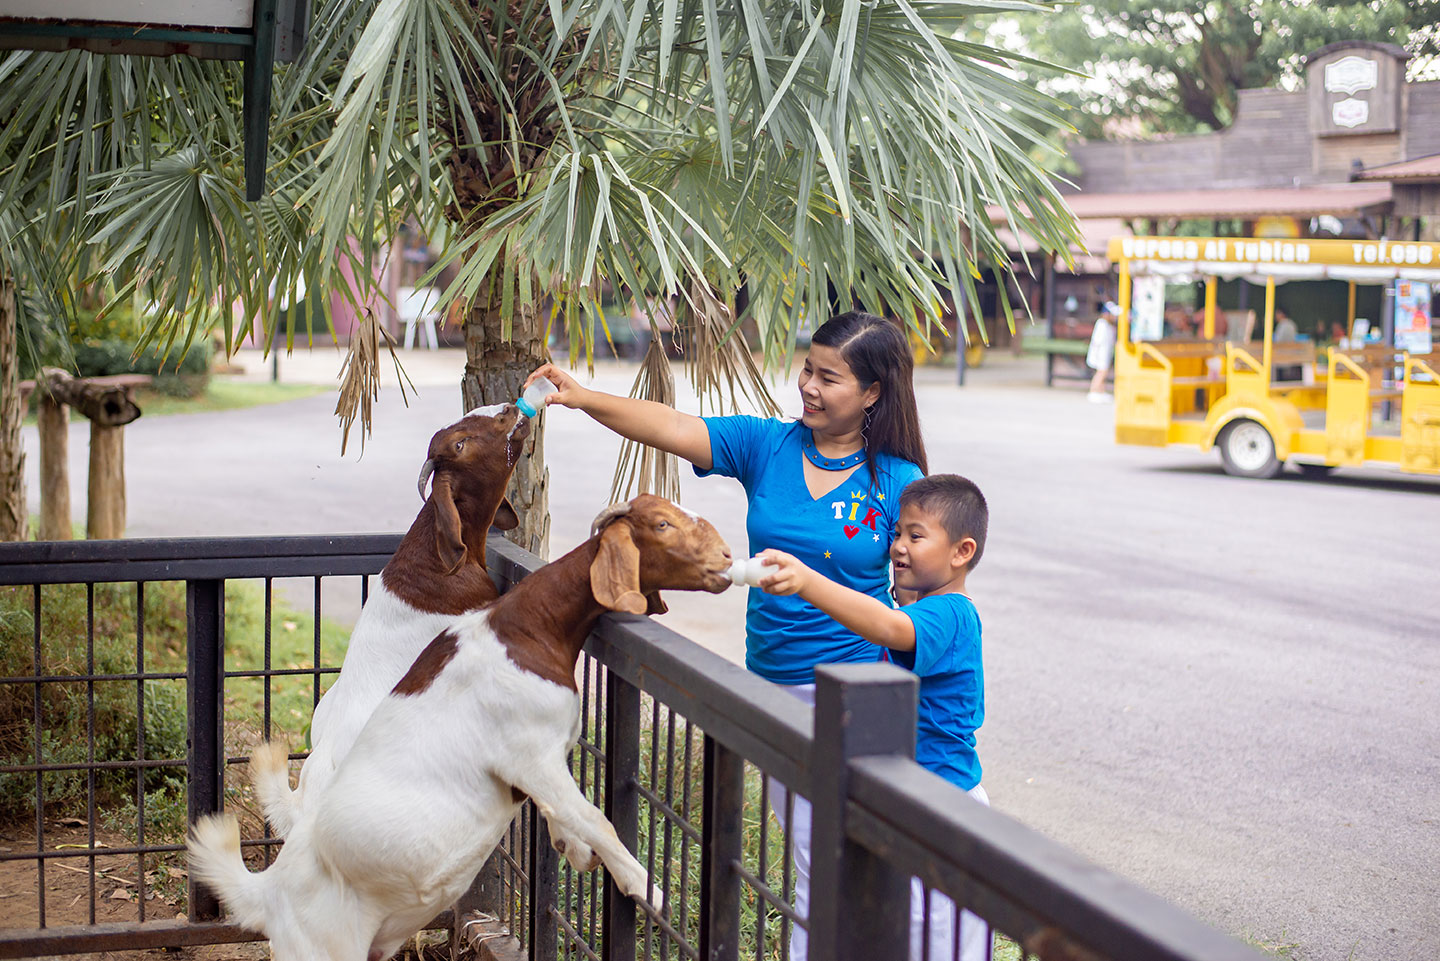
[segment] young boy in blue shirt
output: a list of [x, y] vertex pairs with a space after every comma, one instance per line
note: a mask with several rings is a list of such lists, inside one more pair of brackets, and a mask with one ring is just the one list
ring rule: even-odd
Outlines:
[[[896, 591], [917, 598], [899, 609], [829, 580], [782, 551], [766, 550], [760, 556], [778, 569], [761, 580], [760, 587], [773, 594], [796, 594], [866, 640], [888, 649], [889, 659], [920, 677], [916, 761], [987, 805], [974, 738], [985, 714], [980, 618], [965, 591], [966, 579], [984, 552], [989, 508], [975, 483], [950, 473], [913, 480], [901, 494], [897, 534], [890, 551]], [[960, 955], [954, 955], [955, 905], [941, 893], [930, 893], [929, 957], [935, 961], [989, 961], [991, 936], [985, 922], [967, 911], [960, 913]], [[922, 884], [916, 878], [912, 882], [911, 958], [921, 959], [925, 925]]]

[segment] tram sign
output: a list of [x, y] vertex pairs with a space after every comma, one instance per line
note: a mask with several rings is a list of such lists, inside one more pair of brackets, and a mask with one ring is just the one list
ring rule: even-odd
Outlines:
[[1200, 262], [1265, 265], [1317, 265], [1351, 267], [1440, 268], [1440, 243], [1369, 240], [1152, 237], [1113, 237], [1108, 248], [1109, 259], [1117, 263], [1120, 259], [1174, 262]]

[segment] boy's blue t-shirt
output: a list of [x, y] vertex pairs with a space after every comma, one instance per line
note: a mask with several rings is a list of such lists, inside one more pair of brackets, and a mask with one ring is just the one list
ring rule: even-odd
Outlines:
[[[869, 472], [864, 463], [833, 489], [817, 499], [810, 495], [802, 471], [802, 443], [811, 433], [802, 423], [748, 416], [707, 417], [713, 465], [708, 471], [695, 467], [697, 476], [716, 474], [740, 479], [748, 498], [747, 528], [749, 557], [769, 548], [785, 551], [835, 582], [890, 603], [890, 551], [903, 487], [923, 474], [916, 465], [894, 456], [877, 456], [877, 482], [872, 486]], [[774, 596], [754, 587], [749, 591], [746, 624], [747, 668], [773, 682], [788, 685], [812, 683], [815, 664], [877, 661], [880, 650], [797, 596]]]
[[984, 689], [980, 619], [973, 603], [965, 595], [952, 593], [928, 596], [898, 609], [911, 618], [915, 631], [915, 651], [887, 651], [891, 660], [920, 677], [916, 756], [917, 763], [967, 791], [980, 783], [982, 771], [976, 748], [975, 732], [984, 720]]

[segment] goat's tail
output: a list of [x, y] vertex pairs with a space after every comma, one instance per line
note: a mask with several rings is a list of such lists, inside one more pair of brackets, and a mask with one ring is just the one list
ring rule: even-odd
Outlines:
[[192, 879], [204, 884], [213, 891], [225, 907], [230, 920], [249, 930], [266, 933], [268, 880], [265, 875], [249, 872], [241, 856], [239, 825], [232, 815], [222, 814], [203, 817], [191, 826], [187, 841], [189, 872]]
[[288, 750], [284, 744], [274, 741], [266, 741], [257, 746], [250, 756], [249, 771], [251, 782], [264, 814], [275, 834], [281, 838], [287, 837], [297, 820], [299, 812], [298, 794], [290, 788], [288, 765]]

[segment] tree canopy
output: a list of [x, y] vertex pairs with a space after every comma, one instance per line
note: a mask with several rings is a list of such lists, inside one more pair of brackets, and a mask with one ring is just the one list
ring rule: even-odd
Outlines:
[[[181, 344], [214, 324], [230, 344], [256, 330], [268, 341], [286, 294], [300, 288], [348, 292], [360, 305], [379, 286], [373, 271], [403, 218], [417, 217], [457, 272], [439, 307], [454, 301], [466, 328], [465, 404], [512, 399], [522, 374], [546, 358], [546, 332], [557, 324], [568, 330], [573, 361], [604, 335], [603, 297], [674, 297], [694, 382], [717, 408], [737, 389], [768, 396], [739, 329], [739, 289], [771, 362], [788, 360], [800, 318], [824, 316], [833, 288], [919, 328], [940, 317], [942, 293], [973, 293], [981, 261], [1011, 267], [997, 224], [1007, 220], [1048, 250], [1067, 251], [1075, 226], [1050, 176], [1063, 107], [1015, 75], [1026, 59], [961, 34], [987, 18], [1043, 9], [1019, 0], [317, 0], [305, 56], [275, 72], [266, 196], [253, 204], [244, 200], [239, 66], [216, 62], [22, 51], [0, 55], [0, 271], [15, 274], [34, 314], [61, 312], [87, 283], [148, 305], [150, 338]], [[365, 423], [380, 351], [373, 318], [353, 343], [339, 414]], [[670, 373], [662, 354], [636, 390], [663, 390]]]
[[1187, 133], [1224, 128], [1233, 122], [1237, 90], [1291, 83], [1298, 79], [1304, 56], [1325, 45], [1342, 40], [1363, 39], [1397, 43], [1412, 52], [1411, 74], [1432, 70], [1440, 47], [1440, 0], [1155, 0], [1143, 4], [1122, 0], [1090, 0], [1059, 7], [1055, 13], [1021, 15], [1018, 29], [1034, 55], [1094, 78], [1050, 75], [1039, 85], [1075, 105], [1081, 132], [1087, 136]]

